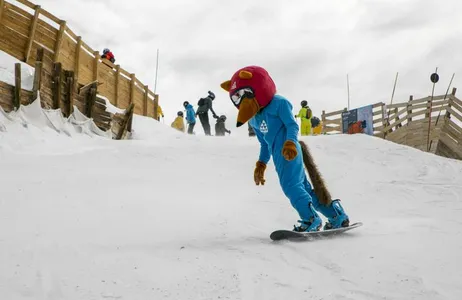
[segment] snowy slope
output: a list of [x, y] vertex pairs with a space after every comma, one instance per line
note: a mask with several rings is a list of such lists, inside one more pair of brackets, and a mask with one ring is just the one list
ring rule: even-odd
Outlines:
[[309, 145], [334, 197], [341, 197], [353, 221], [363, 221], [366, 225], [340, 238], [304, 243], [287, 242], [275, 243], [268, 239], [273, 229], [290, 228], [296, 223], [297, 216], [280, 189], [273, 165], [267, 171], [267, 185], [258, 187], [253, 184], [253, 170], [259, 147], [254, 138], [188, 136], [177, 132], [167, 126], [143, 117], [136, 117], [133, 123], [135, 140], [116, 141], [84, 135], [72, 138], [44, 131], [34, 132], [34, 137], [16, 134], [12, 143], [11, 132], [0, 132], [0, 180], [2, 187], [0, 206], [0, 299], [299, 299], [459, 299], [462, 294], [461, 256], [462, 250], [461, 222], [462, 163], [436, 156], [367, 136], [323, 136], [304, 138]]

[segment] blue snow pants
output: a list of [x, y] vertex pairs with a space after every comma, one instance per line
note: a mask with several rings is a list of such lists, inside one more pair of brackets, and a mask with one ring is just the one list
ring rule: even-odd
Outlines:
[[283, 157], [282, 152], [283, 145], [285, 141], [278, 139], [276, 139], [272, 155], [275, 166], [279, 179], [281, 187], [284, 193], [289, 199], [293, 207], [298, 213], [302, 220], [308, 220], [313, 216], [313, 212], [309, 207], [310, 203], [312, 204], [314, 209], [320, 212], [325, 216], [336, 215], [331, 205], [328, 207], [319, 203], [319, 200], [307, 178], [303, 161], [301, 146], [297, 141], [296, 145], [298, 154], [292, 161], [288, 161]]

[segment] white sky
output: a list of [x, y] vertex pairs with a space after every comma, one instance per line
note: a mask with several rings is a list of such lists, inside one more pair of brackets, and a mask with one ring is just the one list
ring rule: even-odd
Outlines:
[[436, 88], [436, 94], [445, 94], [452, 74], [456, 73], [453, 85], [462, 89], [462, 41], [462, 1], [452, 0], [439, 1], [421, 0], [344, 0], [334, 1], [292, 0], [288, 1], [262, 0], [243, 1], [199, 0], [195, 1], [177, 0], [160, 1], [80, 0], [38, 0], [34, 2], [67, 22], [69, 27], [94, 49], [110, 48], [114, 53], [118, 64], [128, 71], [135, 73], [141, 81], [154, 87], [157, 48], [160, 48], [159, 74], [157, 91], [160, 95], [160, 103], [166, 114], [166, 122], [171, 122], [185, 99], [195, 104], [211, 90], [217, 95], [214, 105], [218, 114], [227, 114], [230, 127], [234, 127], [236, 112], [227, 95], [218, 85], [229, 78], [238, 68], [251, 64], [265, 66], [273, 77], [280, 93], [292, 102], [297, 112], [301, 100], [307, 100], [316, 115], [320, 116], [322, 110], [330, 111], [341, 109], [347, 105], [346, 73], [349, 73], [351, 108], [383, 101], [389, 104], [396, 71], [399, 75], [394, 102], [406, 101], [410, 94], [419, 97], [430, 95], [432, 87], [429, 77], [437, 66], [441, 79]]

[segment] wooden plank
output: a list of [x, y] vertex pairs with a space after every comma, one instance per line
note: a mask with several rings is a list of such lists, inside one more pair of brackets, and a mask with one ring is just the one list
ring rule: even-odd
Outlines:
[[120, 65], [116, 65], [116, 71], [115, 88], [115, 96], [113, 105], [114, 104], [117, 108], [119, 104], [118, 100], [119, 98], [119, 90], [120, 72]]
[[99, 58], [99, 53], [98, 51], [94, 51], [93, 53], [94, 57], [93, 70], [93, 79], [94, 81], [98, 80], [98, 76]]
[[325, 125], [336, 125], [340, 126], [341, 122], [341, 119], [336, 119], [332, 120], [330, 119], [326, 119], [324, 122]]
[[78, 36], [68, 27], [67, 27], [65, 31], [66, 34], [70, 36], [73, 40], [77, 41]]
[[5, 4], [4, 0], [0, 0], [0, 22], [2, 21], [2, 17], [5, 10]]
[[74, 80], [75, 82], [79, 82], [79, 78], [80, 60], [80, 56], [82, 41], [81, 36], [78, 36], [77, 38], [77, 42], [76, 46], [74, 64]]
[[[61, 45], [62, 45], [63, 35], [66, 28], [66, 21], [62, 21], [60, 24], [60, 28], [56, 39], [56, 42], [54, 50], [54, 62], [58, 62], [60, 53]], [[43, 14], [43, 11], [42, 12]]]
[[386, 109], [390, 110], [395, 108], [399, 108], [408, 106], [408, 102], [405, 102], [403, 103], [387, 104], [386, 107]]
[[37, 99], [38, 93], [39, 90], [40, 92], [42, 74], [43, 64], [43, 58], [44, 52], [43, 48], [41, 48], [37, 50], [37, 54], [36, 58], [34, 74], [33, 89], [33, 96], [32, 94], [31, 102]]
[[148, 85], [145, 85], [144, 88], [144, 96], [143, 105], [144, 103], [143, 108], [143, 116], [147, 116], [148, 114], [148, 96], [149, 90]]
[[16, 109], [18, 109], [20, 105], [21, 93], [21, 65], [20, 63], [16, 63], [15, 66], [15, 85], [14, 102], [13, 104]]
[[324, 114], [324, 116], [325, 118], [337, 115], [340, 115], [341, 117], [342, 112], [347, 111], [347, 108], [342, 109], [344, 110], [340, 110]]
[[42, 13], [42, 15], [46, 17], [52, 21], [53, 21], [57, 24], [61, 24], [62, 22], [66, 22], [56, 17], [52, 14], [46, 10], [43, 10]]
[[[135, 82], [136, 78], [134, 73], [133, 72], [130, 76], [131, 79], [130, 84], [130, 104], [134, 103], [135, 93], [134, 95], [135, 91], [134, 89], [135, 87]], [[136, 104], [135, 106], [135, 111], [136, 109]]]
[[[15, 18], [25, 19], [29, 21], [32, 19], [33, 15], [29, 12], [11, 3], [5, 2], [5, 4], [8, 10], [11, 10], [16, 16]], [[33, 7], [30, 8], [35, 9], [36, 4], [33, 4]], [[25, 22], [28, 23], [30, 22]]]
[[447, 111], [452, 114], [455, 118], [462, 122], [462, 118], [461, 114], [459, 114], [455, 109], [454, 111], [452, 107], [450, 108], [448, 108]]
[[[43, 20], [39, 19], [38, 22], [38, 27], [37, 29], [45, 35], [53, 39], [54, 40], [56, 40], [59, 30], [56, 28], [52, 26]], [[43, 12], [43, 8], [41, 11]]]
[[25, 62], [28, 63], [30, 58], [30, 55], [32, 47], [33, 42], [34, 42], [38, 19], [40, 14], [40, 9], [41, 9], [40, 5], [37, 5], [35, 9], [35, 13], [32, 22], [29, 35], [29, 40], [26, 48], [25, 55]]
[[6, 26], [18, 33], [26, 37], [28, 36], [30, 28], [31, 21], [27, 19], [22, 17], [11, 10], [7, 9], [3, 14], [2, 23]]
[[53, 109], [58, 109], [61, 107], [62, 87], [61, 83], [62, 79], [62, 67], [61, 63], [55, 63], [54, 67], [53, 80]]

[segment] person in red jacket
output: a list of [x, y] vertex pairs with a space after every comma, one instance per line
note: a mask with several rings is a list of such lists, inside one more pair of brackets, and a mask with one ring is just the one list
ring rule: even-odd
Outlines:
[[107, 48], [106, 47], [103, 51], [103, 56], [102, 54], [101, 58], [104, 58], [112, 62], [113, 63], [115, 63], [115, 58], [112, 52]]

